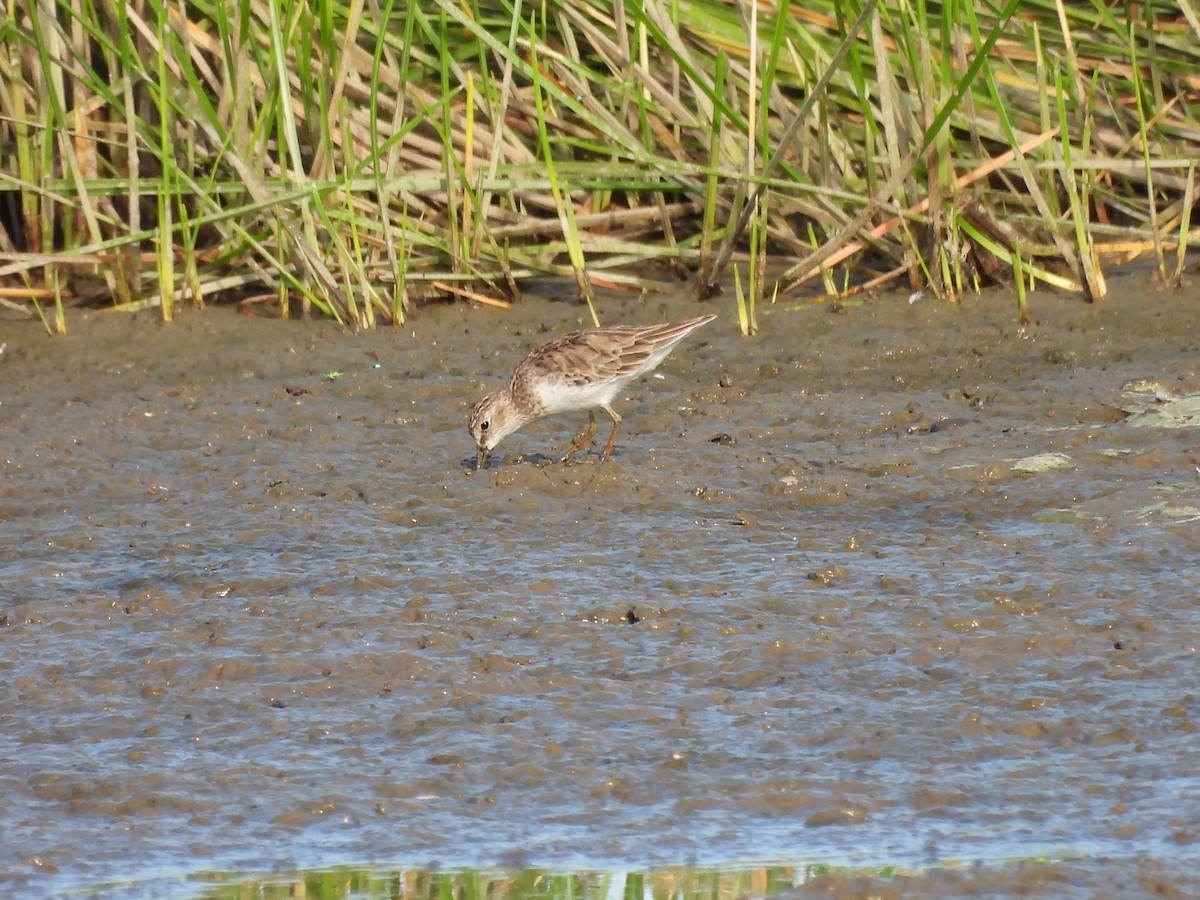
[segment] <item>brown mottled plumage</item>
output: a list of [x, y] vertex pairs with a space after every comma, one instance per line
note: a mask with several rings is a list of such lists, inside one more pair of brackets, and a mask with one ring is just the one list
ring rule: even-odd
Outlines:
[[590, 428], [570, 446], [564, 458], [565, 462], [594, 435], [596, 428], [592, 409], [603, 408], [615, 422], [601, 459], [608, 460], [621, 425], [621, 417], [612, 407], [612, 400], [626, 384], [657, 367], [688, 333], [716, 318], [712, 314], [680, 322], [643, 326], [613, 326], [567, 333], [535, 349], [518, 364], [507, 386], [483, 398], [472, 410], [468, 427], [477, 447], [477, 468], [484, 468], [490, 454], [503, 438], [536, 419], [563, 412], [589, 410]]

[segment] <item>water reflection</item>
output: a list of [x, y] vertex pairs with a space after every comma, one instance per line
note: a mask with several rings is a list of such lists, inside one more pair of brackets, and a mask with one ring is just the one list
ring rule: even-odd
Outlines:
[[[309, 900], [341, 900], [347, 898], [389, 898], [393, 900], [564, 900], [704, 900], [773, 895], [835, 870], [826, 864], [809, 866], [718, 869], [681, 867], [647, 871], [560, 873], [537, 869], [509, 872], [498, 870], [475, 870], [445, 873], [425, 870], [390, 870], [343, 868], [295, 873], [290, 876], [248, 879], [238, 875], [210, 876], [215, 883], [203, 887], [196, 896], [210, 900], [237, 900], [305, 897]], [[888, 879], [894, 872], [893, 868], [853, 871]]]

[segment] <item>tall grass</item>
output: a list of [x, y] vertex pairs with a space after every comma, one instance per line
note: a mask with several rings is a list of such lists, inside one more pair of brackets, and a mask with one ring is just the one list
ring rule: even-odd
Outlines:
[[814, 283], [837, 294], [900, 281], [950, 299], [989, 283], [1048, 284], [1101, 299], [1108, 265], [1148, 254], [1166, 281], [1178, 281], [1194, 228], [1195, 167], [1200, 155], [1200, 23], [1187, 3], [1064, 4], [1055, 0], [926, 0], [750, 4], [735, 0], [545, 0], [429, 0], [248, 0], [175, 4], [157, 0], [72, 0], [60, 3], [17, 2], [0, 22], [0, 302], [63, 331], [71, 303], [89, 299], [126, 310], [156, 306], [168, 320], [180, 304], [272, 298], [284, 315], [311, 309], [354, 327], [402, 321], [413, 301], [460, 296], [503, 305], [533, 278], [568, 276], [590, 303], [595, 289], [673, 290], [678, 272], [695, 269], [698, 296], [732, 287], [729, 265], [741, 266], [743, 329], [753, 331], [761, 304]]

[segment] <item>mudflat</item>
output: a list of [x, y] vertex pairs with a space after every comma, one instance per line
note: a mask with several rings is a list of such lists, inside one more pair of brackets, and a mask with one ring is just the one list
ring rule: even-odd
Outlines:
[[510, 437], [478, 473], [465, 415], [536, 344], [591, 322], [575, 302], [533, 299], [506, 311], [427, 306], [405, 327], [353, 335], [330, 323], [250, 319], [226, 308], [184, 312], [177, 322], [75, 310], [67, 336], [49, 338], [33, 323], [0, 320], [0, 885], [39, 895], [115, 884], [158, 896], [203, 872], [309, 869], [335, 865], [592, 868], [764, 864], [929, 867], [916, 889], [1003, 892], [1015, 885], [1044, 896], [1119, 883], [1194, 896], [1200, 823], [1200, 602], [1200, 421], [1190, 411], [1200, 390], [1200, 293], [1165, 291], [1137, 272], [1111, 278], [1112, 296], [1097, 305], [1046, 293], [1031, 297], [1032, 327], [1018, 329], [1013, 297], [997, 292], [956, 305], [892, 295], [834, 313], [820, 305], [764, 309], [759, 336], [740, 336], [729, 300], [606, 301], [604, 322], [641, 324], [720, 314], [614, 402], [625, 421], [611, 461], [594, 445], [569, 466], [555, 462], [587, 416], [547, 418]]

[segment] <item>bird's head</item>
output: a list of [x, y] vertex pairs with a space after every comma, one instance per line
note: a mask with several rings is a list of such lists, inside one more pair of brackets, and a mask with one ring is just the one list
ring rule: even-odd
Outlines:
[[528, 421], [527, 417], [522, 416], [513, 402], [510, 391], [506, 388], [489, 394], [477, 403], [471, 413], [469, 420], [469, 430], [477, 448], [477, 468], [481, 469], [485, 466], [492, 451], [505, 437], [517, 430]]

